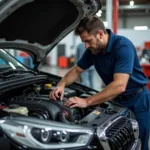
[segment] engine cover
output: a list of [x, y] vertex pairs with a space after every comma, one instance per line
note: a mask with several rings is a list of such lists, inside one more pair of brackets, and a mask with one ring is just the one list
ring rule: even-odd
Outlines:
[[74, 122], [78, 120], [82, 119], [83, 116], [82, 109], [78, 108], [72, 108], [72, 109], [65, 106], [64, 103], [67, 99], [65, 97], [62, 101], [58, 100], [54, 101], [49, 99], [49, 95], [36, 95], [32, 96], [21, 96], [15, 97], [10, 100], [10, 104], [18, 104], [18, 105], [27, 107], [29, 111], [29, 116], [32, 116], [39, 117], [39, 119], [42, 114], [43, 118], [41, 117], [41, 119], [48, 119], [56, 121], [59, 121], [59, 117], [58, 119], [59, 113], [65, 112], [66, 116], [65, 116], [68, 121], [70, 122]]

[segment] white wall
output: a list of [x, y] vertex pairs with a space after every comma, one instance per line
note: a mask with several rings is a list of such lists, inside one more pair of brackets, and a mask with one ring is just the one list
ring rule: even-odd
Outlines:
[[[150, 29], [143, 31], [136, 31], [132, 29], [118, 29], [118, 35], [121, 35], [126, 37], [131, 40], [136, 47], [140, 47], [139, 46], [142, 48], [144, 48], [144, 42], [146, 41], [150, 41]], [[81, 38], [77, 38], [76, 40], [76, 44], [80, 43], [81, 40], [79, 39]]]
[[139, 18], [135, 17], [134, 18], [132, 17], [133, 18], [129, 17], [127, 20], [127, 28], [133, 28], [135, 26], [148, 26], [150, 29], [150, 17], [143, 17]]
[[123, 20], [125, 19], [126, 21], [126, 28], [131, 29], [133, 29], [134, 26], [148, 26], [150, 29], [150, 17], [127, 17], [129, 18], [119, 18], [118, 26], [119, 28], [123, 28], [125, 26], [123, 25], [124, 21]]
[[[145, 40], [146, 41], [150, 41], [150, 17], [146, 17], [147, 16], [143, 17], [133, 17], [123, 18], [119, 18], [118, 27], [118, 34], [121, 35], [122, 35], [128, 38], [132, 41], [135, 46], [139, 46], [143, 48]], [[66, 56], [69, 57], [76, 52], [76, 48], [75, 46], [72, 50], [72, 47], [75, 43], [76, 47], [80, 42], [81, 41], [79, 37], [74, 37], [73, 34], [75, 33], [71, 32], [70, 34], [63, 39], [60, 43], [61, 44], [65, 44], [66, 46]], [[57, 63], [57, 45], [52, 52], [50, 54], [51, 58], [50, 59], [52, 65], [56, 65]], [[133, 30], [133, 27], [136, 26], [145, 26], [146, 24], [149, 28], [149, 30], [143, 31], [137, 31]], [[124, 28], [124, 23], [126, 23], [126, 28]], [[105, 21], [105, 18], [100, 18], [104, 21]], [[123, 20], [126, 19], [125, 21]]]
[[[124, 28], [124, 27], [124, 22], [126, 27], [125, 28], [132, 29], [133, 29], [134, 26], [148, 26], [150, 29], [150, 17], [146, 16], [141, 16], [143, 17], [130, 17], [120, 18], [119, 16], [118, 24], [118, 28]], [[104, 17], [100, 18], [104, 21], [106, 21], [106, 18], [102, 18]]]
[[[118, 35], [120, 35], [124, 36], [128, 38], [132, 41], [135, 46], [139, 46], [143, 48], [144, 46], [144, 42], [146, 41], [150, 41], [150, 29], [145, 31], [136, 31], [132, 29], [118, 29]], [[76, 48], [76, 47], [73, 49], [71, 49], [71, 47], [73, 44], [73, 32], [71, 33], [60, 42], [62, 45], [62, 43], [66, 45], [66, 56], [69, 57], [73, 54], [75, 54]], [[50, 54], [51, 58], [50, 57], [51, 65], [56, 65], [57, 63], [57, 45], [52, 51]], [[81, 42], [81, 41], [79, 37], [75, 37], [76, 41], [75, 40], [76, 46]]]
[[[75, 54], [75, 46], [73, 49], [72, 46], [76, 43], [73, 43], [77, 41], [73, 39], [76, 38], [72, 35], [74, 34], [72, 31], [71, 33], [67, 35], [64, 39], [59, 42], [58, 44], [65, 44], [66, 49], [65, 53], [66, 51], [66, 56], [69, 57], [70, 57], [70, 56]], [[49, 55], [50, 57], [50, 64], [53, 66], [57, 65], [58, 60], [57, 55], [58, 57], [57, 52], [58, 54], [57, 46], [57, 44], [50, 53]]]
[[143, 48], [144, 48], [144, 42], [146, 41], [150, 41], [150, 28], [149, 30], [141, 31], [136, 31], [132, 29], [119, 29], [118, 32], [119, 35], [122, 35], [128, 38], [132, 41], [135, 46], [139, 46]]
[[58, 62], [57, 55], [57, 46], [55, 46], [51, 51], [49, 54], [50, 58], [49, 60], [51, 61], [49, 62], [52, 66], [56, 66], [57, 62]]
[[71, 32], [68, 36], [63, 39], [59, 44], [65, 44], [66, 46], [66, 56], [69, 57], [74, 53], [74, 49], [72, 49], [73, 43], [74, 45], [73, 39], [74, 41], [73, 37], [74, 39], [73, 34], [75, 33]]

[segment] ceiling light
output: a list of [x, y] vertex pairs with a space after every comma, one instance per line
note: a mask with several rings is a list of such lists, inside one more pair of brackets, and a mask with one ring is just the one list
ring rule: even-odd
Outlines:
[[102, 10], [100, 10], [95, 14], [99, 17], [101, 17], [102, 13]]
[[108, 22], [105, 21], [103, 22], [105, 27], [108, 27]]
[[134, 1], [132, 0], [130, 2], [130, 6], [133, 6], [134, 5]]
[[136, 26], [135, 25], [134, 30], [148, 30], [148, 26]]

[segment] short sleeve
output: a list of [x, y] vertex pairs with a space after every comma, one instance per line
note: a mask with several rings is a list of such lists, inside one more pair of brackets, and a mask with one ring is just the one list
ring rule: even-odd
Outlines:
[[133, 46], [124, 45], [120, 47], [120, 48], [116, 50], [115, 55], [115, 64], [114, 73], [123, 73], [132, 74], [133, 70], [135, 55], [135, 51], [133, 47]]
[[86, 50], [82, 56], [77, 63], [78, 66], [84, 70], [88, 69], [90, 67], [93, 65], [93, 58], [92, 60], [93, 56], [92, 57], [93, 54], [89, 51], [91, 50], [86, 49]]

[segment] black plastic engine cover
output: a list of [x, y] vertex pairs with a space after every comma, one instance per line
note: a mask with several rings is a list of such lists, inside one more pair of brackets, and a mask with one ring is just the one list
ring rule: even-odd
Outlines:
[[37, 95], [33, 96], [20, 96], [13, 98], [10, 100], [10, 104], [19, 104], [20, 106], [24, 106], [28, 108], [29, 112], [39, 112], [47, 114], [47, 119], [54, 120], [58, 120], [58, 115], [60, 112], [64, 112], [68, 114], [67, 116], [68, 116], [67, 120], [71, 122], [76, 122], [74, 121], [79, 120], [83, 117], [82, 110], [79, 108], [70, 108], [65, 106], [64, 103], [67, 99], [65, 97], [62, 101], [58, 100], [54, 101], [55, 100], [50, 100], [48, 95]]
[[[72, 89], [69, 88], [65, 88], [64, 91], [64, 97], [69, 98], [71, 97], [76, 96], [76, 91]], [[48, 89], [50, 88], [43, 87], [40, 91], [41, 94], [49, 94], [51, 90], [52, 91], [54, 88], [55, 87]]]

